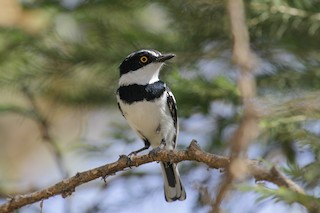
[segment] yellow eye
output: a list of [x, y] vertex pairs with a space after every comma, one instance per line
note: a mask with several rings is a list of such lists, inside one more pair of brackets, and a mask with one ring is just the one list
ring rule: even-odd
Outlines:
[[140, 60], [142, 63], [146, 63], [148, 61], [148, 57], [146, 56], [142, 56], [140, 59]]

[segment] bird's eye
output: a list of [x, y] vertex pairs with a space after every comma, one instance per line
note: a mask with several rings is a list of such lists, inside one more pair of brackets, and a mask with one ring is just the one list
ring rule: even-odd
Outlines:
[[140, 56], [140, 60], [142, 63], [146, 63], [148, 61], [148, 57], [146, 56], [142, 56], [141, 58]]

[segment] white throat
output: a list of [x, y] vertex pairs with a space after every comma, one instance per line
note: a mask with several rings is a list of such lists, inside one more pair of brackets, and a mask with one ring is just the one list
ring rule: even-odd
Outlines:
[[119, 86], [124, 86], [134, 84], [138, 84], [142, 85], [151, 84], [160, 80], [158, 78], [160, 70], [163, 64], [164, 63], [151, 63], [137, 70], [128, 72], [128, 73], [122, 75], [119, 80]]

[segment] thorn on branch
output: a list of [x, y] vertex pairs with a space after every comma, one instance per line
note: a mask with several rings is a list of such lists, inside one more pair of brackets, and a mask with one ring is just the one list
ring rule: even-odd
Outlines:
[[70, 188], [72, 189], [67, 189], [62, 192], [61, 194], [62, 198], [65, 198], [72, 195], [73, 192], [75, 192], [75, 188]]
[[103, 182], [104, 180], [105, 185], [107, 185], [107, 181], [106, 180], [108, 175], [104, 175], [102, 178]]
[[126, 159], [128, 159], [128, 156], [124, 155], [120, 155], [118, 161], [128, 160]]
[[193, 153], [197, 151], [201, 150], [201, 149], [198, 143], [195, 139], [193, 139], [190, 144], [187, 148], [187, 151], [191, 153]]

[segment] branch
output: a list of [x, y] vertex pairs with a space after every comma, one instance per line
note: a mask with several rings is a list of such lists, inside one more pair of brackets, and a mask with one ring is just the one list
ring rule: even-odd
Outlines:
[[34, 95], [30, 89], [26, 86], [21, 87], [21, 91], [25, 96], [29, 102], [34, 113], [34, 117], [33, 118], [34, 120], [37, 124], [42, 135], [43, 140], [47, 142], [50, 146], [50, 150], [52, 153], [58, 168], [63, 178], [65, 178], [69, 176], [68, 172], [65, 165], [63, 161], [63, 156], [61, 151], [60, 150], [58, 145], [54, 140], [50, 133], [49, 128], [50, 130], [50, 125], [48, 120], [41, 111], [39, 106]]
[[220, 205], [234, 180], [239, 179], [246, 173], [248, 168], [244, 165], [244, 161], [247, 157], [247, 149], [250, 143], [257, 137], [258, 129], [258, 118], [255, 105], [253, 100], [256, 92], [256, 83], [253, 74], [253, 70], [258, 62], [258, 57], [250, 50], [249, 32], [246, 23], [244, 4], [243, 0], [228, 0], [226, 3], [230, 24], [230, 28], [233, 38], [233, 48], [232, 59], [239, 71], [237, 84], [240, 94], [243, 106], [243, 114], [239, 126], [231, 138], [230, 149], [230, 163], [222, 180], [216, 197], [212, 204], [212, 208], [211, 212], [214, 213], [220, 212]]
[[[44, 200], [57, 195], [60, 195], [64, 198], [70, 196], [75, 190], [75, 188], [83, 184], [98, 178], [107, 178], [107, 176], [115, 175], [116, 173], [132, 167], [137, 167], [144, 164], [161, 161], [168, 162], [168, 161], [177, 163], [183, 161], [196, 161], [204, 163], [213, 169], [227, 168], [229, 164], [229, 159], [228, 157], [207, 153], [200, 148], [194, 139], [186, 150], [175, 150], [171, 151], [165, 150], [161, 150], [153, 154], [147, 154], [133, 157], [130, 160], [126, 155], [121, 155], [117, 161], [83, 172], [78, 173], [74, 176], [57, 183], [56, 184], [45, 189], [24, 195], [17, 195], [13, 197], [6, 203], [0, 206], [0, 212], [4, 213], [9, 212], [30, 204]], [[248, 168], [248, 174], [254, 177], [258, 181], [264, 180], [269, 181], [281, 187], [284, 187], [302, 194], [303, 190], [297, 185], [274, 168], [270, 170], [263, 168], [255, 159], [246, 161]]]

